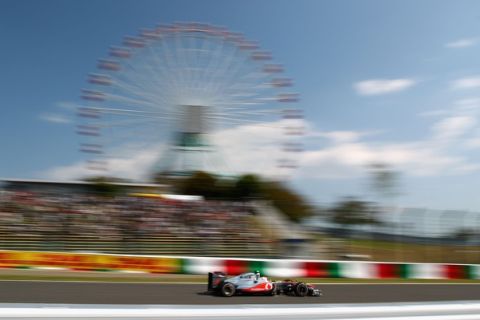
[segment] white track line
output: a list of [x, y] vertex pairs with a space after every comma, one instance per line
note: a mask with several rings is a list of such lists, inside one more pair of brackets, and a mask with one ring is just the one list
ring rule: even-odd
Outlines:
[[463, 302], [461, 303], [413, 305], [407, 304], [399, 305], [385, 304], [362, 306], [325, 305], [316, 307], [301, 307], [286, 305], [281, 307], [251, 306], [240, 306], [236, 308], [220, 306], [210, 306], [206, 308], [183, 308], [168, 306], [162, 308], [149, 306], [128, 308], [123, 307], [117, 308], [103, 308], [99, 307], [93, 308], [81, 308], [73, 306], [67, 307], [55, 307], [47, 306], [34, 308], [30, 307], [14, 308], [10, 307], [0, 308], [0, 318], [8, 317], [19, 318], [100, 318], [126, 318], [130, 317], [143, 318], [174, 318], [191, 317], [195, 318], [210, 317], [259, 317], [290, 316], [294, 317], [303, 316], [314, 316], [318, 315], [323, 317], [330, 316], [340, 319], [352, 319], [360, 317], [367, 319], [378, 319], [378, 315], [385, 319], [395, 319], [400, 320], [413, 318], [418, 319], [480, 319], [480, 302]]

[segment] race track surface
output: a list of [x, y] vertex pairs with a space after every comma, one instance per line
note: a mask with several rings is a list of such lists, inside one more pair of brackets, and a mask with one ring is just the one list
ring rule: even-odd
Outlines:
[[315, 285], [323, 290], [324, 297], [309, 297], [303, 298], [283, 296], [267, 297], [258, 296], [254, 297], [240, 296], [228, 298], [219, 297], [202, 294], [207, 286], [198, 284], [167, 284], [145, 283], [122, 283], [48, 282], [22, 281], [0, 281], [0, 303], [45, 303], [68, 304], [184, 304], [188, 305], [231, 304], [268, 304], [357, 303], [398, 302], [438, 301], [457, 300], [480, 300], [480, 285], [473, 284], [333, 284]]

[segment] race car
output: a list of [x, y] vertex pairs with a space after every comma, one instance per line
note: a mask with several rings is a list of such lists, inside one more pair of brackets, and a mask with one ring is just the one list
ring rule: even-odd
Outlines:
[[226, 297], [230, 297], [234, 295], [240, 295], [244, 294], [249, 295], [271, 295], [282, 294], [301, 297], [310, 296], [321, 296], [322, 294], [320, 290], [315, 288], [311, 285], [305, 283], [292, 280], [275, 281], [271, 281], [266, 277], [261, 277], [260, 272], [257, 271], [253, 272], [248, 272], [232, 277], [228, 277], [224, 272], [214, 272], [208, 274], [208, 292]]

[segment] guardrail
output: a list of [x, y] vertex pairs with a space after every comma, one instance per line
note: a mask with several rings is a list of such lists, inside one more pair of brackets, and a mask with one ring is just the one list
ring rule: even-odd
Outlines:
[[222, 271], [229, 274], [235, 274], [255, 270], [259, 270], [267, 276], [282, 277], [312, 277], [335, 278], [378, 278], [382, 279], [395, 278], [418, 279], [480, 279], [480, 265], [424, 263], [395, 263], [360, 261], [330, 261], [308, 260], [270, 259], [244, 259], [200, 257], [181, 257], [137, 255], [122, 255], [87, 253], [19, 251], [10, 251], [2, 250], [0, 254], [0, 268], [60, 268], [84, 271], [130, 271], [152, 273], [191, 274], [205, 274], [212, 271]]

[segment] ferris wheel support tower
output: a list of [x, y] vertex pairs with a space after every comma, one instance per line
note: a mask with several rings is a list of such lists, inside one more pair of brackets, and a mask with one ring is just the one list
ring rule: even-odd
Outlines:
[[208, 167], [206, 163], [210, 153], [214, 152], [214, 146], [209, 143], [208, 138], [208, 123], [207, 119], [208, 107], [195, 105], [184, 105], [179, 107], [183, 110], [184, 116], [178, 119], [178, 128], [174, 135], [170, 150], [170, 156], [166, 157], [165, 161], [161, 158], [157, 166], [158, 172], [166, 172], [172, 175], [187, 175], [195, 171], [201, 171]]

